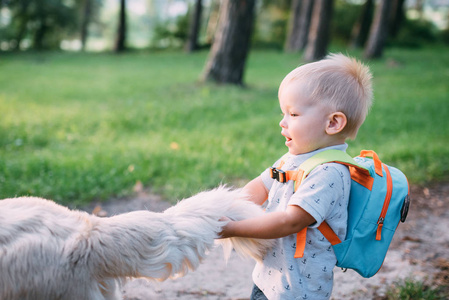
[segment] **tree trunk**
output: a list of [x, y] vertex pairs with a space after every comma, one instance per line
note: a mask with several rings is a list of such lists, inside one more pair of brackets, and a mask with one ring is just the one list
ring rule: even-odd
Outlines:
[[376, 58], [380, 58], [382, 56], [383, 50], [388, 34], [388, 25], [390, 9], [391, 4], [391, 0], [381, 0], [377, 6], [372, 26], [371, 27], [369, 36], [368, 41], [364, 53], [364, 57], [368, 59]]
[[46, 10], [45, 6], [44, 1], [38, 1], [37, 6], [37, 16], [38, 24], [39, 24], [34, 34], [33, 39], [33, 48], [37, 50], [43, 50], [45, 46], [45, 42], [44, 42], [46, 34], [48, 30], [47, 21]]
[[115, 47], [115, 52], [120, 53], [118, 52], [122, 52], [126, 50], [126, 0], [120, 0], [119, 20], [118, 25], [117, 35]]
[[285, 44], [284, 49], [287, 52], [295, 52], [297, 51], [296, 46], [296, 41], [298, 37], [300, 16], [301, 9], [301, 5], [302, 1], [300, 0], [293, 0], [291, 4], [291, 10], [289, 19], [287, 36]]
[[207, 64], [204, 71], [203, 80], [209, 80], [221, 83], [226, 83], [243, 85], [243, 76], [245, 64], [250, 44], [250, 39], [253, 27], [255, 0], [224, 0], [221, 5], [220, 12], [220, 19], [218, 29], [216, 33]]
[[84, 0], [83, 14], [82, 18], [81, 27], [81, 38], [80, 36], [81, 42], [81, 48], [83, 52], [86, 48], [86, 44], [88, 35], [88, 28], [91, 20], [92, 10], [92, 5], [91, 0]]
[[351, 47], [354, 48], [362, 48], [366, 42], [369, 32], [370, 26], [372, 22], [374, 7], [374, 0], [367, 0], [363, 6], [361, 13], [359, 17], [352, 30]]
[[327, 49], [330, 39], [330, 27], [333, 8], [333, 0], [316, 0], [313, 9], [311, 26], [307, 43], [306, 49], [304, 55], [304, 60], [309, 62], [318, 60], [324, 57], [327, 53]]
[[192, 52], [198, 49], [198, 39], [200, 28], [201, 21], [202, 7], [202, 0], [196, 0], [193, 13], [192, 13], [189, 27], [189, 34], [185, 48], [186, 52]]
[[290, 23], [289, 32], [286, 43], [285, 47], [285, 51], [290, 52], [297, 52], [303, 50], [307, 44], [307, 41], [309, 32], [313, 6], [313, 0], [294, 0], [292, 3], [292, 11], [290, 19]]
[[389, 25], [390, 23], [389, 33], [392, 37], [396, 37], [399, 31], [403, 21], [405, 17], [405, 14], [403, 6], [405, 1], [403, 0], [394, 0], [393, 2], [391, 11]]
[[218, 1], [212, 1], [211, 6], [209, 14], [209, 18], [207, 23], [206, 36], [206, 44], [212, 44], [213, 42], [213, 38], [215, 35], [217, 27], [219, 20], [219, 14], [220, 2]]

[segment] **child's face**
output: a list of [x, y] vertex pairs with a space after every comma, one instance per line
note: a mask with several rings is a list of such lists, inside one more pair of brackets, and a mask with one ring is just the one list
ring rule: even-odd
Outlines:
[[289, 148], [289, 153], [296, 155], [306, 153], [328, 146], [329, 138], [326, 132], [326, 128], [329, 114], [331, 113], [329, 108], [321, 104], [312, 102], [305, 91], [301, 88], [301, 84], [295, 83], [289, 83], [283, 89], [279, 96], [280, 107], [284, 118], [279, 122], [282, 129], [281, 133], [286, 139], [285, 145]]

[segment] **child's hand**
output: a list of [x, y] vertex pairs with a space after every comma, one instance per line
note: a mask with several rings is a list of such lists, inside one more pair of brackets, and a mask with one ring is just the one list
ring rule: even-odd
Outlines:
[[230, 218], [226, 217], [221, 217], [219, 221], [227, 222], [227, 224], [226, 225], [222, 227], [222, 230], [219, 234], [219, 238], [227, 238], [231, 237], [229, 230], [229, 226], [230, 227], [232, 222], [233, 222]]

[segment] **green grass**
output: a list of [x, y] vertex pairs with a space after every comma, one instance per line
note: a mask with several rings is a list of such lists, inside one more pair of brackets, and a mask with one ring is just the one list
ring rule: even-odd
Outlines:
[[429, 286], [420, 281], [417, 281], [411, 278], [408, 278], [404, 280], [396, 283], [388, 289], [387, 294], [385, 298], [387, 300], [442, 300], [447, 299], [448, 295], [441, 288]]
[[[141, 181], [146, 187], [171, 199], [183, 197], [222, 183], [239, 184], [256, 176], [286, 151], [278, 124], [280, 117], [277, 99], [277, 87], [285, 74], [301, 63], [297, 55], [266, 51], [252, 51], [245, 75], [247, 88], [198, 84], [198, 79], [207, 57], [206, 51], [190, 55], [175, 52], [133, 53], [123, 55], [62, 53], [36, 54], [0, 54], [0, 197], [35, 195], [50, 198], [63, 203], [82, 203], [130, 194], [136, 182]], [[375, 104], [356, 140], [350, 142], [350, 154], [355, 155], [363, 148], [376, 150], [384, 161], [402, 169], [413, 183], [447, 179], [449, 162], [449, 131], [446, 120], [449, 115], [448, 91], [449, 67], [449, 52], [447, 48], [414, 50], [390, 50], [385, 53], [385, 59], [369, 63], [374, 74]], [[391, 60], [399, 63], [391, 68]]]

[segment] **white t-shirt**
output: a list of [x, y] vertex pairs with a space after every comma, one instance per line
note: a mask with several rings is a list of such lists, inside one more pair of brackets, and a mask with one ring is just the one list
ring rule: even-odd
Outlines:
[[[298, 259], [294, 258], [296, 246], [296, 234], [278, 239], [275, 245], [265, 256], [262, 263], [257, 263], [253, 272], [253, 282], [261, 289], [268, 299], [329, 299], [332, 291], [333, 279], [333, 269], [336, 263], [336, 258], [330, 243], [317, 228], [321, 223], [325, 220], [342, 241], [346, 235], [347, 221], [347, 210], [350, 188], [350, 173], [346, 166], [336, 163], [328, 163], [317, 167], [306, 177], [294, 194], [294, 182], [281, 183], [271, 178], [269, 169], [265, 170], [261, 175], [262, 180], [269, 190], [269, 194], [266, 212], [285, 211], [288, 205], [298, 205], [311, 215], [317, 222], [308, 227], [304, 256]], [[348, 144], [342, 144], [299, 155], [287, 155], [282, 170], [296, 170], [302, 162], [317, 153], [329, 149], [346, 150]], [[279, 167], [280, 160], [272, 166]]]

